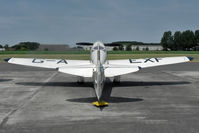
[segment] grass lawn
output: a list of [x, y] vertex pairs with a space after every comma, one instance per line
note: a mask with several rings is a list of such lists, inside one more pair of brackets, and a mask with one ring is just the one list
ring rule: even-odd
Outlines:
[[[16, 57], [23, 58], [43, 58], [62, 59], [70, 59], [89, 60], [90, 58], [89, 51], [73, 51], [59, 52], [43, 51], [45, 52], [35, 51], [3, 51], [5, 52], [0, 52], [0, 62], [3, 62], [3, 59], [6, 58]], [[189, 56], [194, 57], [193, 63], [194, 62], [199, 62], [199, 51], [111, 51], [109, 52], [108, 53], [108, 59], [131, 59], [142, 58], [161, 57], [182, 56]]]

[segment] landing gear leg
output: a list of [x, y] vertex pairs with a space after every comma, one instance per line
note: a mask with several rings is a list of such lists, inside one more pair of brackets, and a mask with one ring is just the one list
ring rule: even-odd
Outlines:
[[115, 78], [114, 76], [113, 83], [120, 83], [120, 76], [116, 76]]
[[82, 77], [78, 77], [77, 82], [79, 84], [83, 84], [84, 82], [84, 78]]

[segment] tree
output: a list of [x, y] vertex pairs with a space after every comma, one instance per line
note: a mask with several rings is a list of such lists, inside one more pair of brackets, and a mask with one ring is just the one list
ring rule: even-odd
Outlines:
[[124, 49], [123, 45], [120, 45], [119, 48], [120, 51], [123, 51]]
[[113, 51], [118, 51], [118, 48], [117, 47], [113, 47]]
[[21, 46], [19, 50], [22, 51], [26, 51], [28, 49], [26, 47], [22, 46], [22, 48]]
[[11, 47], [14, 48], [16, 50], [34, 50], [38, 49], [38, 48], [40, 44], [36, 42], [21, 42], [18, 44]]
[[173, 50], [182, 50], [183, 49], [181, 45], [182, 41], [181, 36], [181, 32], [180, 31], [176, 31], [173, 38], [174, 39], [174, 43]]
[[48, 51], [48, 48], [45, 48], [44, 51]]
[[7, 44], [4, 46], [5, 50], [9, 50], [9, 45]]
[[137, 46], [136, 49], [136, 51], [139, 51], [139, 46]]
[[3, 47], [0, 43], [0, 48], [4, 48]]
[[195, 37], [196, 45], [199, 45], [199, 30], [196, 30], [195, 33]]
[[168, 48], [171, 48], [173, 44], [173, 40], [172, 33], [171, 31], [166, 31], [168, 32], [164, 32], [163, 37], [161, 39], [161, 45], [163, 46], [163, 50], [166, 50], [167, 52]]
[[126, 51], [132, 51], [132, 48], [130, 44], [129, 43], [126, 47]]
[[193, 31], [187, 30], [183, 32], [182, 35], [182, 44], [183, 50], [189, 50], [195, 46], [196, 44], [195, 37]]

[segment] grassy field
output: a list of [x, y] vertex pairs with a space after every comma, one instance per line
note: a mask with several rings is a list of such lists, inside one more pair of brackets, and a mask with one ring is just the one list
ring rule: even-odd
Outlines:
[[[79, 59], [83, 60], [90, 59], [89, 51], [72, 51], [60, 52], [42, 51], [43, 52], [37, 51], [3, 51], [5, 52], [0, 52], [0, 62], [3, 62], [3, 59], [6, 58], [16, 57], [25, 58], [44, 58], [61, 59]], [[190, 56], [195, 58], [193, 62], [199, 62], [199, 51], [112, 51], [108, 52], [108, 59], [125, 59], [142, 58], [161, 57], [181, 56]]]

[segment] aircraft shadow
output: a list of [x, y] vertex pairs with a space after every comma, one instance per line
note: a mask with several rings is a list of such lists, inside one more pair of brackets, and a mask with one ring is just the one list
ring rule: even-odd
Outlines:
[[78, 84], [77, 82], [46, 82], [48, 83], [40, 82], [17, 82], [19, 83], [15, 83], [19, 85], [32, 86], [54, 86], [69, 87], [93, 87], [93, 86], [92, 82], [86, 82], [82, 84]]
[[175, 85], [186, 84], [190, 84], [190, 82], [182, 81], [171, 81], [167, 82], [161, 81], [148, 81], [150, 82], [142, 81], [144, 82], [138, 81], [122, 81], [119, 83], [115, 83], [114, 82], [113, 87], [118, 87], [116, 86], [121, 87], [136, 86], [153, 86], [168, 85]]
[[[110, 98], [102, 99], [109, 103], [117, 103], [132, 102], [136, 102], [143, 101], [143, 99], [139, 98], [132, 98], [118, 97], [108, 97]], [[85, 103], [91, 103], [98, 100], [97, 99], [96, 97], [89, 97], [87, 98], [78, 98], [70, 99], [66, 99], [66, 101], [74, 102]]]
[[[143, 101], [143, 99], [139, 98], [134, 98], [118, 97], [112, 97], [111, 94], [113, 88], [117, 86], [119, 87], [136, 86], [150, 86], [167, 85], [173, 85], [186, 84], [190, 84], [190, 82], [181, 81], [165, 82], [161, 81], [151, 82], [129, 81], [123, 81], [120, 83], [118, 84], [110, 82], [112, 81], [108, 78], [107, 77], [103, 92], [102, 93], [102, 100], [103, 100], [110, 103], [117, 103], [132, 102], [136, 102]], [[86, 98], [78, 98], [70, 99], [66, 99], [66, 101], [75, 102], [86, 103], [90, 103], [98, 100], [97, 99], [96, 97], [88, 97]]]
[[[120, 87], [137, 86], [150, 86], [167, 85], [176, 85], [185, 84], [189, 84], [192, 82], [180, 81], [171, 81], [167, 82], [161, 81], [142, 81], [144, 82], [140, 81], [122, 81], [119, 83], [112, 83], [108, 77], [106, 80], [105, 88], [107, 88], [111, 86], [112, 87]], [[19, 85], [34, 86], [55, 86], [72, 87], [93, 87], [93, 83], [91, 82], [86, 82], [82, 84], [78, 84], [77, 82], [46, 82], [48, 83], [40, 82], [17, 82], [19, 83], [15, 83]], [[0, 79], [0, 82], [10, 81], [13, 79]]]
[[[117, 103], [132, 102], [136, 102], [143, 101], [143, 99], [139, 98], [134, 98], [118, 97], [112, 97], [111, 94], [113, 88], [112, 84], [113, 85], [110, 79], [108, 78], [107, 77], [102, 94], [102, 100], [103, 100], [109, 103]], [[66, 99], [66, 101], [74, 102], [85, 103], [91, 103], [98, 100], [97, 99], [96, 97], [88, 97], [86, 98], [78, 98], [70, 99]]]
[[[150, 86], [167, 85], [173, 85], [186, 84], [190, 84], [190, 82], [180, 81], [171, 81], [167, 82], [159, 81], [152, 82], [130, 81], [123, 81], [118, 84], [114, 83], [113, 84], [109, 78], [107, 78], [104, 87], [105, 88], [102, 93], [102, 100], [104, 100], [110, 103], [130, 102], [136, 102], [144, 100], [140, 98], [134, 98], [116, 97], [112, 97], [111, 94], [113, 88], [118, 86], [119, 87], [139, 86]], [[33, 86], [55, 86], [72, 87], [89, 87], [93, 88], [93, 83], [91, 82], [86, 82], [82, 84], [79, 84], [75, 82], [49, 82], [45, 83], [41, 82], [19, 82], [15, 84]], [[93, 102], [97, 100], [96, 97], [86, 97], [88, 98], [83, 98], [67, 99], [65, 100], [72, 102], [77, 102], [88, 103]], [[1, 79], [0, 80], [1, 81], [6, 81], [6, 79]], [[7, 80], [11, 80], [9, 79], [7, 79]]]
[[0, 82], [4, 82], [14, 80], [12, 79], [0, 79]]

